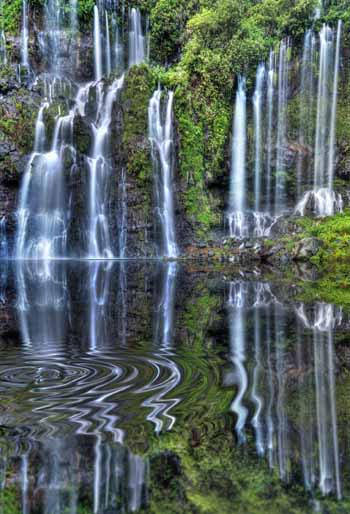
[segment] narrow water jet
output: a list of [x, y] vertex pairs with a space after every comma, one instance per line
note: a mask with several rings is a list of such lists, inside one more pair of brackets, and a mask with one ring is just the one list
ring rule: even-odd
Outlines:
[[149, 139], [151, 144], [156, 196], [156, 213], [159, 221], [162, 237], [162, 241], [160, 251], [163, 256], [174, 258], [178, 256], [178, 250], [176, 242], [175, 215], [173, 192], [174, 149], [173, 132], [173, 101], [174, 95], [171, 91], [166, 94], [159, 88], [155, 92], [150, 101], [148, 114], [149, 124]]
[[247, 235], [247, 227], [245, 222], [246, 192], [246, 102], [245, 77], [239, 77], [236, 96], [231, 153], [230, 191], [229, 196], [229, 203], [227, 215], [229, 226], [229, 232], [231, 237], [241, 238]]

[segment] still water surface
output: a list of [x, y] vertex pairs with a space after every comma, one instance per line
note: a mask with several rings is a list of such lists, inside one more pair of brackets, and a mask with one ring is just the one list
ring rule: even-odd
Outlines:
[[347, 314], [339, 307], [319, 302], [304, 304], [298, 300], [294, 289], [264, 279], [264, 275], [216, 271], [177, 263], [138, 262], [42, 263], [1, 264], [0, 347], [0, 513], [41, 513], [184, 512], [311, 512], [347, 512], [349, 487], [348, 393], [350, 386], [349, 322]]

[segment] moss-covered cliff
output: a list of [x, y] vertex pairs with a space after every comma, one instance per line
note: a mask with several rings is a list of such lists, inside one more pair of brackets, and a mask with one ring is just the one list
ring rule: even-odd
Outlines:
[[[124, 11], [118, 10], [118, 21], [123, 27], [122, 38], [127, 41], [127, 16], [129, 7], [139, 7], [147, 20], [150, 42], [150, 61], [127, 72], [122, 100], [123, 121], [124, 125], [121, 146], [115, 145], [124, 156], [119, 162], [126, 171], [132, 197], [130, 201], [130, 226], [134, 233], [132, 246], [145, 255], [145, 231], [152, 231], [153, 185], [151, 175], [150, 147], [147, 136], [147, 104], [157, 82], [175, 91], [175, 119], [177, 159], [175, 172], [176, 214], [182, 248], [214, 240], [219, 246], [226, 231], [224, 215], [227, 208], [232, 115], [237, 75], [246, 75], [248, 98], [252, 96], [257, 64], [267, 60], [271, 48], [276, 48], [283, 36], [292, 38], [292, 69], [291, 96], [288, 109], [288, 183], [292, 184], [289, 192], [288, 205], [294, 205], [295, 195], [296, 158], [299, 151], [297, 133], [300, 98], [300, 61], [305, 30], [311, 27], [317, 32], [324, 21], [335, 27], [338, 19], [343, 19], [342, 63], [339, 90], [337, 129], [337, 149], [335, 189], [342, 192], [346, 205], [348, 201], [348, 183], [350, 164], [350, 129], [349, 74], [350, 44], [348, 35], [350, 23], [350, 9], [345, 1], [335, 0], [325, 3], [322, 17], [315, 19], [314, 13], [319, 0], [265, 0], [258, 2], [251, 0], [218, 0], [209, 2], [205, 0], [178, 1], [168, 0], [125, 1]], [[28, 92], [30, 99], [17, 102], [18, 112], [10, 113], [4, 104], [0, 132], [3, 140], [12, 141], [20, 155], [28, 154], [32, 137], [35, 115], [32, 111], [32, 92]], [[92, 0], [79, 0], [78, 7], [80, 33], [78, 37], [79, 57], [78, 75], [85, 79], [92, 78], [92, 21], [94, 4]], [[9, 60], [14, 63], [19, 61], [21, 2], [17, 1], [2, 5], [2, 18], [0, 24], [5, 30]], [[41, 70], [38, 33], [43, 24], [43, 1], [30, 0], [30, 54], [33, 67], [37, 72]], [[5, 174], [13, 173], [13, 165], [1, 151], [2, 166]], [[247, 168], [247, 182], [251, 184], [254, 165], [252, 156], [248, 155]], [[252, 141], [253, 122], [250, 102], [248, 109], [248, 139]], [[11, 82], [13, 72], [4, 68], [2, 82]], [[132, 212], [137, 205], [141, 213], [133, 217]], [[64, 15], [69, 17], [69, 5]], [[3, 87], [3, 97], [8, 96]]]

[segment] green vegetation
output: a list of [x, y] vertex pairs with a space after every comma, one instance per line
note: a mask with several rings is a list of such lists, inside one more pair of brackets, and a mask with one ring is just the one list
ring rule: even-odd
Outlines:
[[303, 228], [304, 232], [300, 237], [315, 237], [322, 242], [322, 247], [316, 256], [311, 259], [312, 263], [323, 265], [339, 263], [350, 260], [350, 211], [345, 212], [331, 217], [320, 219], [313, 219], [305, 218], [300, 220], [299, 223]]

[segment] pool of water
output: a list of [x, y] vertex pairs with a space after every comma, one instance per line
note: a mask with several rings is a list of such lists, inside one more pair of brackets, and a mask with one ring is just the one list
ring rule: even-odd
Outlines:
[[0, 513], [38, 513], [209, 512], [349, 512], [349, 464], [350, 342], [348, 313], [341, 307], [318, 301], [306, 304], [299, 301], [297, 288], [260, 271], [216, 270], [195, 263], [157, 262], [36, 262], [0, 263]]

